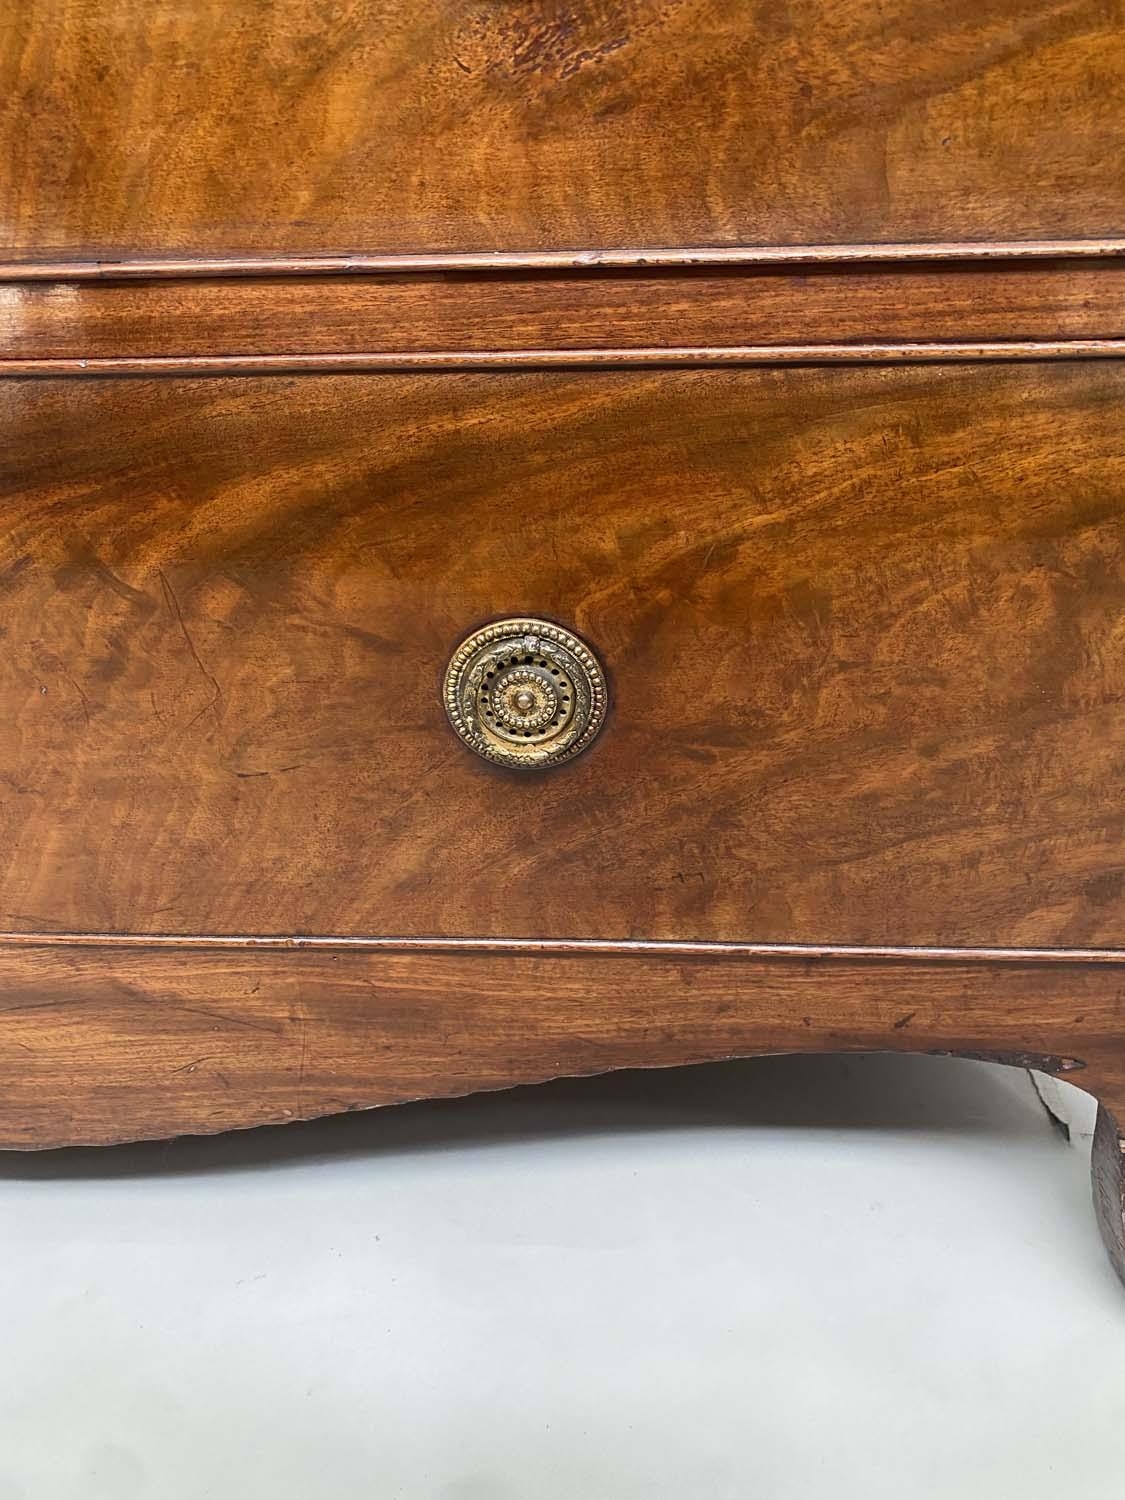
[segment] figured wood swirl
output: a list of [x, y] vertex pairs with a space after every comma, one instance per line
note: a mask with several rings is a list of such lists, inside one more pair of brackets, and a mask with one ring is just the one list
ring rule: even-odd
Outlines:
[[[1121, 367], [1076, 362], [1020, 367], [3, 383], [3, 617], [0, 838], [10, 854], [0, 875], [0, 924], [9, 930], [703, 940], [1113, 948], [1123, 943], [1125, 882], [1121, 866], [1125, 565]], [[531, 786], [470, 756], [445, 725], [439, 678], [450, 651], [472, 624], [533, 611], [573, 627], [594, 644], [610, 675], [614, 710], [596, 746]]]
[[1113, 0], [803, 0], [523, 0], [517, 5], [482, 5], [476, 0], [118, 0], [27, 0], [7, 7], [0, 71], [0, 214], [8, 260], [110, 256], [471, 250], [1104, 236], [1125, 232], [1125, 64], [1120, 6]]
[[[40, 1146], [214, 1130], [624, 1066], [665, 1065], [760, 1052], [886, 1048], [967, 1053], [1066, 1074], [1101, 1097], [1093, 1182], [1104, 1239], [1125, 1276], [1122, 780], [1125, 775], [1125, 451], [1122, 417], [1125, 53], [1118, 0], [797, 0], [541, 0], [500, 8], [459, 0], [29, 0], [0, 26], [0, 693], [0, 1146]], [[589, 635], [616, 680], [614, 719], [591, 755], [533, 788], [472, 760], [447, 738], [437, 690], [442, 663], [463, 632], [499, 615], [545, 612]], [[325, 368], [448, 373], [296, 377]], [[850, 370], [720, 368], [820, 361]]]

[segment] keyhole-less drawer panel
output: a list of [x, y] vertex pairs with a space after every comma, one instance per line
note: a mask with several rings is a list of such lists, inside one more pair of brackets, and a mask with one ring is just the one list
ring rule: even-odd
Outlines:
[[1125, 216], [1125, 64], [1118, 7], [1111, 3], [1060, 4], [1060, 0], [882, 0], [804, 0], [799, 6], [731, 0], [529, 0], [491, 6], [475, 0], [353, 0], [343, 9], [315, 0], [202, 0], [159, 6], [134, 0], [23, 0], [9, 6], [0, 70], [0, 213], [10, 258], [141, 255], [336, 254], [346, 259], [358, 252], [644, 247], [1008, 239], [1120, 234]]
[[[1125, 759], [1125, 369], [1112, 363], [968, 367], [5, 382], [0, 387], [3, 487], [0, 571], [0, 909], [7, 929], [160, 933], [304, 933], [988, 944], [1116, 944], [1125, 934], [1124, 880], [1117, 880]], [[490, 621], [528, 615], [588, 641], [605, 671], [609, 708], [597, 739], [576, 758], [533, 777], [481, 760], [450, 729], [442, 675], [459, 642]]]

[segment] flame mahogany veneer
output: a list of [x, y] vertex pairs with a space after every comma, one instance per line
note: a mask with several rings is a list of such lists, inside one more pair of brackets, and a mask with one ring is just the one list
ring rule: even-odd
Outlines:
[[[576, 1074], [786, 1051], [907, 1049], [993, 1058], [1062, 1075], [1099, 1097], [1094, 1199], [1111, 1257], [1124, 1276], [1125, 877], [1125, 41], [1115, 7], [1036, 0], [747, 5], [743, 0], [533, 0], [512, 9], [451, 0], [168, 0], [29, 0], [9, 18], [0, 61], [0, 809], [0, 1146], [29, 1148], [214, 1131]], [[440, 701], [444, 663], [468, 631], [508, 615], [552, 619], [590, 642], [609, 676], [610, 714], [588, 752], [538, 776], [486, 765], [454, 738]]]

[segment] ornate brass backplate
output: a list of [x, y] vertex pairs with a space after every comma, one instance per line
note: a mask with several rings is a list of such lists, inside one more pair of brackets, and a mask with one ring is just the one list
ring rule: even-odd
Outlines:
[[603, 725], [608, 701], [603, 670], [590, 648], [571, 632], [545, 621], [529, 618], [499, 620], [474, 632], [458, 646], [447, 667], [444, 680], [444, 703], [450, 722], [461, 739], [481, 757], [518, 770], [543, 770], [575, 756], [592, 741]]

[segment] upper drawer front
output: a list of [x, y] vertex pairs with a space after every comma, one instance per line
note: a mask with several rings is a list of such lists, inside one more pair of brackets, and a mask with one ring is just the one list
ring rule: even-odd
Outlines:
[[[1120, 944], [1125, 937], [1125, 366], [1062, 363], [974, 367], [7, 382], [0, 384], [0, 921], [18, 929], [1006, 944]], [[536, 776], [501, 770], [478, 759], [453, 736], [440, 703], [442, 667], [464, 633], [493, 617], [543, 614], [577, 630], [598, 650], [610, 677], [611, 713], [598, 741], [579, 759]]]
[[448, 0], [22, 0], [7, 6], [0, 35], [0, 258], [145, 253], [359, 252], [1098, 236], [1125, 234], [1125, 51], [1120, 4], [1093, 0], [667, 0], [521, 0], [517, 5]]

